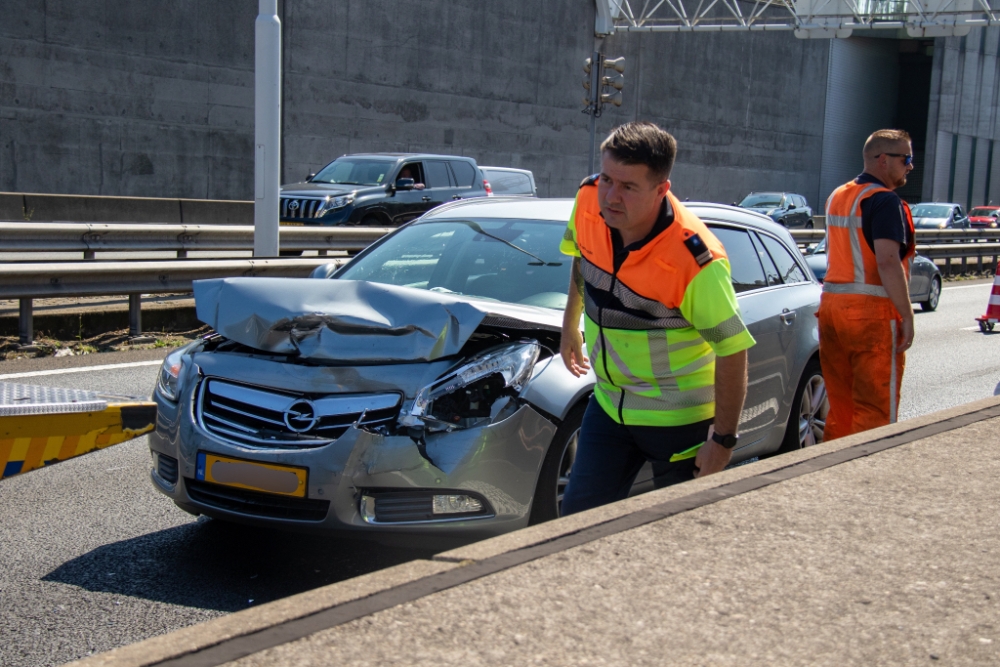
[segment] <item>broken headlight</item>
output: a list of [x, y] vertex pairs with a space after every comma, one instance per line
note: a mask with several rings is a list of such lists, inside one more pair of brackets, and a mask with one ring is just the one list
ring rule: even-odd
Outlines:
[[417, 426], [426, 423], [461, 428], [471, 427], [490, 417], [494, 405], [500, 397], [517, 395], [522, 390], [530, 377], [540, 352], [540, 346], [537, 342], [529, 341], [488, 350], [419, 391], [409, 412], [401, 421], [405, 426]]

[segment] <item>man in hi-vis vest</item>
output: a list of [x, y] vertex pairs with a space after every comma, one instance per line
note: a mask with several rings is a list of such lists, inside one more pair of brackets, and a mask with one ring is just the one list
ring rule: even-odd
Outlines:
[[[724, 247], [696, 216], [686, 209], [670, 191], [669, 177], [676, 153], [676, 142], [670, 134], [650, 123], [633, 122], [617, 127], [601, 146], [601, 172], [583, 181], [560, 250], [573, 258], [569, 296], [563, 320], [560, 352], [566, 367], [578, 377], [593, 367], [598, 380], [583, 419], [570, 480], [561, 505], [563, 516], [625, 498], [644, 462], [651, 461], [657, 488], [722, 470], [730, 460], [747, 386], [747, 349], [755, 343], [740, 317]], [[579, 326], [582, 313], [590, 358], [585, 358]]]
[[820, 357], [830, 403], [824, 438], [829, 440], [896, 422], [906, 352], [914, 337], [914, 318], [908, 290], [909, 269], [914, 255], [914, 226], [908, 205], [893, 191], [906, 183], [908, 173], [913, 169], [910, 136], [903, 130], [878, 130], [867, 139], [863, 149], [864, 173], [836, 189], [827, 200], [826, 213], [828, 267], [819, 312]]

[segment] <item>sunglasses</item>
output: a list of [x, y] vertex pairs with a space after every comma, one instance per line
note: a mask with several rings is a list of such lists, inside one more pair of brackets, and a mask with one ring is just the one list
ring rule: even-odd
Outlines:
[[885, 153], [882, 154], [894, 157], [904, 158], [904, 166], [910, 166], [913, 162], [913, 156], [914, 155], [910, 154]]

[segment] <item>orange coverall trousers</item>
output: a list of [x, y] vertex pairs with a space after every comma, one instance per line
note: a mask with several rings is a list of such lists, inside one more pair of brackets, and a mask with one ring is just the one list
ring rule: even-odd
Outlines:
[[824, 435], [826, 441], [892, 423], [897, 420], [898, 404], [905, 362], [905, 353], [896, 353], [899, 319], [890, 303], [888, 312], [884, 307], [857, 307], [857, 296], [823, 294], [819, 312], [820, 359], [830, 404]]

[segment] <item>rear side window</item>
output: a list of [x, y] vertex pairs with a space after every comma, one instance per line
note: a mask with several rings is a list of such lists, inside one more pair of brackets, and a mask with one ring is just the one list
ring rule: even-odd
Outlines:
[[732, 280], [735, 292], [740, 293], [746, 291], [765, 287], [767, 283], [756, 249], [748, 233], [744, 230], [726, 227], [712, 227], [712, 231], [725, 248], [731, 268]]
[[794, 259], [786, 247], [775, 238], [762, 234], [759, 236], [768, 254], [773, 261], [782, 282], [787, 283], [807, 282], [805, 273]]
[[475, 170], [470, 163], [462, 161], [449, 161], [458, 187], [472, 187], [475, 183]]
[[426, 187], [431, 188], [451, 187], [452, 185], [446, 163], [442, 161], [425, 161], [424, 166], [426, 179], [425, 183]]
[[515, 172], [491, 171], [485, 174], [495, 194], [533, 194], [530, 180], [527, 175]]

